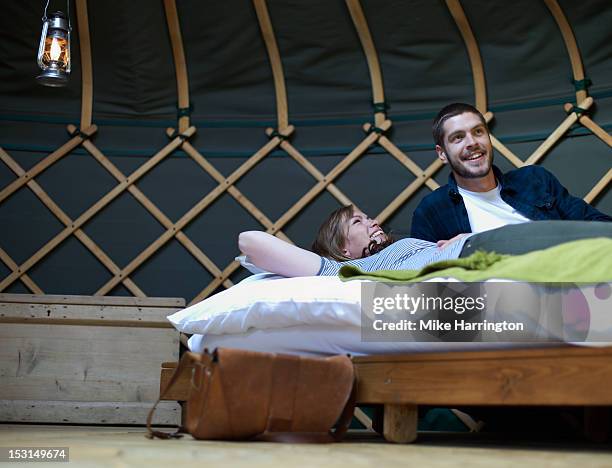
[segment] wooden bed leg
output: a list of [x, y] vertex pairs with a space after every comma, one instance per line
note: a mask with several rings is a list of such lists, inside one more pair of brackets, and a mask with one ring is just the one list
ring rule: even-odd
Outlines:
[[387, 441], [398, 443], [411, 443], [417, 438], [417, 431], [418, 409], [416, 405], [396, 404], [384, 404], [384, 411], [383, 434]]

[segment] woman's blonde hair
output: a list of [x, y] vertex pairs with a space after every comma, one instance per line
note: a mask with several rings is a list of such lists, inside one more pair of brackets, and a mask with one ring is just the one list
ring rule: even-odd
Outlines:
[[[341, 261], [351, 260], [351, 257], [345, 256], [344, 251], [348, 234], [349, 222], [353, 215], [354, 209], [354, 205], [347, 205], [332, 212], [322, 224], [312, 245], [311, 250], [321, 256], [331, 259]], [[383, 244], [378, 244], [373, 241], [364, 249], [362, 257], [376, 253], [393, 243], [396, 240], [388, 234], [387, 239]]]

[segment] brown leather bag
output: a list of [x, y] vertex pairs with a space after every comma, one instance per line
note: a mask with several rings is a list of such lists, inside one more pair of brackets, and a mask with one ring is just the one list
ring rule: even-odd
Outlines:
[[[212, 353], [197, 354], [189, 352], [184, 354], [175, 372], [160, 398], [170, 389], [184, 368], [193, 366], [190, 394], [187, 404], [184, 426], [173, 434], [151, 430], [152, 417], [159, 400], [152, 408], [147, 419], [148, 437], [170, 438], [179, 437], [181, 432], [187, 432], [197, 439], [220, 440], [247, 440], [251, 439], [300, 442], [328, 442], [340, 439], [346, 431], [351, 420], [354, 408], [354, 372], [352, 363], [348, 357], [340, 355], [326, 358], [313, 358], [301, 356], [257, 352], [225, 348], [218, 348]], [[336, 432], [330, 429], [338, 422]]]

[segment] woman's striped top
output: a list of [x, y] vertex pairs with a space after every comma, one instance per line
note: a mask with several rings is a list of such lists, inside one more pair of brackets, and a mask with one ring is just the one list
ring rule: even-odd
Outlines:
[[371, 256], [342, 262], [321, 257], [321, 266], [317, 276], [336, 276], [343, 265], [353, 265], [367, 272], [379, 270], [400, 270], [404, 269], [417, 270], [434, 262], [458, 258], [465, 242], [472, 235], [467, 235], [442, 249], [438, 248], [436, 244], [428, 241], [412, 238], [407, 238], [399, 240], [384, 249], [380, 252]]

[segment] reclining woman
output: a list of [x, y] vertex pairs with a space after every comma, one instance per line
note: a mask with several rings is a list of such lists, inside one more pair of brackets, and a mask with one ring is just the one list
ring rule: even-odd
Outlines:
[[612, 236], [612, 223], [580, 221], [539, 221], [505, 226], [494, 230], [475, 234], [461, 234], [452, 239], [435, 243], [413, 238], [406, 238], [395, 241], [381, 229], [377, 220], [371, 219], [351, 205], [334, 210], [320, 228], [310, 251], [293, 245], [264, 232], [258, 231], [246, 231], [239, 235], [239, 248], [255, 266], [264, 270], [288, 277], [305, 276], [334, 276], [345, 265], [354, 265], [365, 271], [409, 269], [416, 270], [434, 262], [467, 256], [479, 249], [508, 254], [520, 254], [574, 240], [586, 238]]

